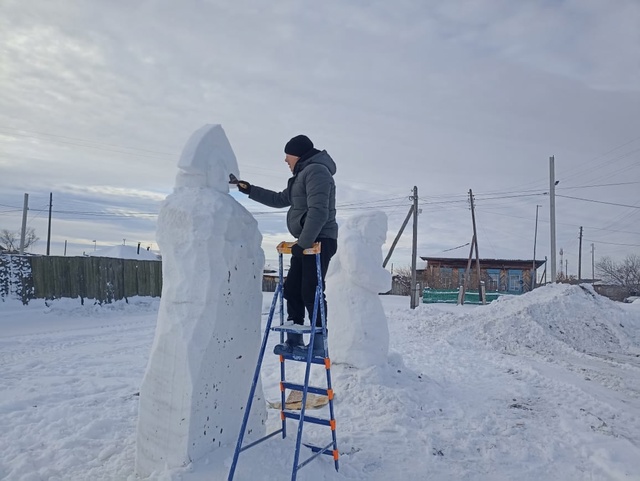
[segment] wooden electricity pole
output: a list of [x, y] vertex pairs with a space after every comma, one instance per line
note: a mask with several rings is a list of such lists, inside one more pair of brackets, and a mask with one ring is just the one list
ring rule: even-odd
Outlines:
[[416, 308], [419, 303], [418, 299], [417, 278], [417, 231], [418, 223], [417, 219], [418, 211], [418, 191], [417, 186], [413, 186], [413, 195], [410, 198], [413, 202], [403, 223], [390, 248], [389, 252], [383, 262], [383, 268], [386, 266], [411, 216], [413, 216], [413, 228], [412, 251], [411, 281], [410, 290], [410, 306], [412, 309]]
[[417, 216], [418, 212], [418, 191], [417, 186], [414, 186], [412, 199], [413, 201], [413, 228], [412, 251], [412, 260], [411, 293], [411, 300], [410, 305], [411, 309], [415, 309], [418, 305], [417, 270], [417, 240], [418, 218]]
[[387, 255], [383, 263], [382, 267], [385, 268], [394, 250], [397, 243], [414, 211], [413, 204], [410, 208], [408, 213], [398, 233], [395, 238]]
[[19, 254], [22, 255], [24, 254], [25, 243], [26, 239], [26, 228], [27, 222], [28, 204], [29, 194], [25, 192], [24, 196], [23, 213], [21, 231]]
[[481, 281], [480, 259], [479, 255], [478, 246], [476, 224], [475, 216], [474, 201], [472, 191], [470, 188], [469, 193], [470, 201], [472, 218], [473, 230], [473, 242], [472, 246], [475, 248], [476, 262], [476, 269], [478, 285], [479, 297], [480, 302], [484, 305], [486, 303], [485, 298], [482, 280]]
[[538, 216], [538, 210], [541, 205], [536, 205], [536, 210], [535, 227], [534, 236], [533, 257], [533, 261], [531, 281], [531, 290], [535, 289], [536, 285], [537, 272], [536, 263], [536, 250], [537, 238]]
[[50, 254], [51, 229], [52, 206], [52, 193], [50, 193], [49, 213], [48, 222], [48, 227], [47, 244], [46, 255], [49, 256]]
[[471, 245], [464, 277], [462, 286], [460, 287], [458, 297], [457, 304], [461, 305], [464, 304], [464, 300], [466, 291], [466, 288], [470, 281], [470, 271], [473, 254], [475, 243], [475, 236], [473, 236], [470, 245]]
[[582, 246], [583, 232], [583, 228], [584, 227], [580, 226], [579, 237], [579, 249], [578, 270], [578, 281], [581, 281], [581, 277], [582, 253]]
[[473, 235], [463, 284], [459, 291], [458, 304], [464, 304], [464, 299], [467, 287], [469, 283], [472, 258], [475, 249], [476, 261], [476, 272], [478, 283], [478, 288], [479, 300], [482, 304], [486, 304], [484, 288], [481, 278], [480, 261], [477, 238], [477, 233], [475, 217], [475, 209], [472, 191], [470, 188], [469, 195], [472, 217]]
[[549, 175], [550, 185], [549, 195], [550, 201], [550, 245], [551, 255], [550, 278], [552, 283], [557, 282], [556, 273], [556, 264], [557, 260], [556, 255], [556, 228], [555, 205], [555, 160], [553, 155], [549, 159], [549, 163], [550, 177]]

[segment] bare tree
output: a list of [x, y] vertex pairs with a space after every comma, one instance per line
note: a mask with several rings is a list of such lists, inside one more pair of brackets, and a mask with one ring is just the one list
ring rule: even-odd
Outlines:
[[0, 233], [0, 245], [6, 250], [11, 252], [16, 250], [16, 243], [19, 241], [15, 232], [10, 231], [4, 228]]
[[399, 290], [401, 293], [401, 295], [409, 295], [411, 290], [411, 280], [412, 276], [410, 267], [400, 267], [394, 269], [393, 281], [396, 286], [394, 290]]
[[[9, 252], [18, 252], [20, 245], [20, 233], [3, 229], [0, 233], [0, 246]], [[26, 249], [36, 243], [39, 239], [36, 234], [34, 228], [27, 228], [25, 235], [25, 243], [24, 248]]]
[[606, 282], [628, 288], [629, 292], [636, 292], [640, 291], [640, 256], [632, 254], [626, 257], [623, 261], [617, 263], [609, 257], [604, 257], [599, 260], [596, 265], [596, 269], [599, 276]]

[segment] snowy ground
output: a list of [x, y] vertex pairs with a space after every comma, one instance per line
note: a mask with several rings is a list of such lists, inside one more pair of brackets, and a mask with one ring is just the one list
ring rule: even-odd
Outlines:
[[[300, 481], [353, 480], [640, 480], [640, 304], [617, 304], [576, 286], [554, 285], [483, 307], [424, 305], [413, 311], [408, 308], [408, 298], [382, 297], [389, 323], [393, 353], [385, 369], [356, 370], [340, 365], [332, 366], [341, 468], [337, 474], [329, 457], [314, 461], [299, 472]], [[153, 338], [158, 300], [141, 298], [106, 306], [81, 306], [74, 299], [55, 302], [50, 308], [37, 301], [26, 307], [14, 302], [0, 302], [0, 479], [15, 481], [134, 480], [133, 472], [138, 390]], [[289, 480], [293, 435], [284, 440], [274, 438], [241, 454], [236, 480]], [[186, 468], [158, 474], [154, 479], [194, 481], [226, 479], [233, 450], [229, 446]], [[263, 372], [264, 389], [268, 399], [279, 400], [277, 358], [268, 354]], [[326, 428], [304, 430], [308, 440], [328, 443]], [[277, 411], [270, 411], [269, 429], [278, 428]], [[264, 294], [265, 313], [272, 295]], [[347, 320], [329, 319], [336, 324]]]

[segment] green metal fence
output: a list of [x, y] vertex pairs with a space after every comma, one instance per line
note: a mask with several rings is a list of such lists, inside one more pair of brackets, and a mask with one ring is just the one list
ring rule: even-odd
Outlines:
[[[458, 300], [459, 290], [457, 289], [442, 290], [434, 289], [423, 289], [423, 303], [447, 303], [456, 304]], [[480, 297], [478, 291], [465, 291], [464, 304], [480, 304]], [[507, 293], [501, 292], [486, 292], [485, 294], [487, 303], [488, 303]]]

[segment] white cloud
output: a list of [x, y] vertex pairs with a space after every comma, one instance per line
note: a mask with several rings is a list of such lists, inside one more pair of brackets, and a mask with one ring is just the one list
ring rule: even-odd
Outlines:
[[[637, 136], [640, 107], [638, 4], [634, 0], [545, 2], [471, 1], [429, 3], [371, 1], [366, 6], [334, 1], [305, 6], [293, 0], [268, 5], [261, 2], [51, 2], [35, 0], [31, 2], [5, 2], [0, 23], [0, 204], [15, 205], [25, 190], [45, 199], [50, 191], [73, 202], [103, 202], [105, 209], [144, 210], [172, 189], [179, 152], [191, 132], [205, 123], [222, 122], [246, 180], [278, 191], [284, 187], [288, 174], [281, 148], [291, 135], [304, 132], [336, 158], [339, 205], [395, 197], [418, 185], [422, 196], [464, 196], [471, 186], [476, 193], [547, 188], [548, 156], [555, 153], [562, 186], [603, 179], [609, 166], [600, 164], [578, 178], [585, 161]], [[479, 202], [484, 234], [500, 256], [526, 257], [536, 203], [546, 203], [546, 199], [499, 200], [491, 209]], [[425, 205], [419, 237], [426, 254], [461, 244], [469, 237], [468, 211], [456, 205]], [[575, 203], [563, 213], [568, 239], [575, 235], [575, 223], [589, 221], [598, 228], [622, 212]], [[284, 235], [282, 215], [257, 215], [265, 235]], [[388, 204], [390, 231], [398, 230], [409, 204]], [[604, 191], [601, 198], [616, 195], [627, 203], [636, 201], [631, 187]], [[134, 234], [153, 238], [153, 225], [141, 224]], [[611, 181], [638, 175], [632, 166], [616, 174]], [[580, 219], [584, 211], [597, 212], [602, 218]], [[403, 239], [399, 248], [405, 259], [408, 252]], [[252, 211], [266, 211], [265, 207], [247, 204]], [[127, 220], [121, 230], [132, 229], [134, 220]]]
[[476, 0], [443, 3], [436, 11], [454, 40], [483, 57], [493, 56], [553, 74], [564, 75], [596, 88], [640, 90], [640, 28], [640, 4], [633, 0], [623, 0], [615, 3], [598, 0], [576, 0], [560, 2], [542, 2], [534, 0], [519, 2]]

